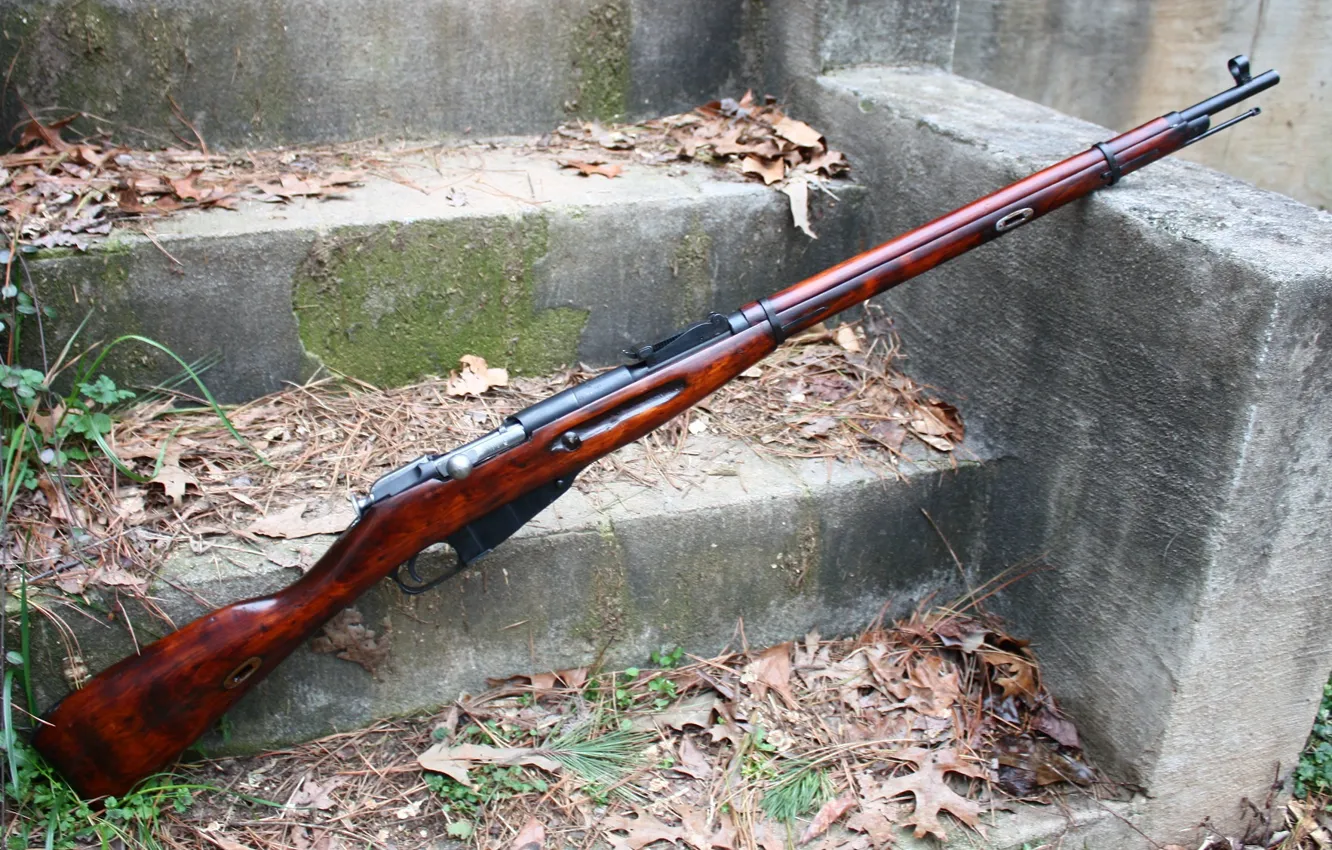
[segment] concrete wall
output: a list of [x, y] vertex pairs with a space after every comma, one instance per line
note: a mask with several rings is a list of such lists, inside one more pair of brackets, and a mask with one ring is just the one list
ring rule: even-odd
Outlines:
[[214, 147], [357, 138], [381, 134], [468, 136], [544, 132], [567, 118], [653, 115], [679, 111], [715, 97], [738, 96], [747, 86], [784, 96], [800, 75], [856, 64], [931, 64], [1120, 130], [1191, 103], [1228, 83], [1223, 62], [1235, 53], [1249, 53], [1258, 69], [1277, 65], [1285, 81], [1263, 97], [1264, 117], [1243, 128], [1244, 145], [1221, 139], [1188, 151], [1189, 157], [1313, 205], [1332, 204], [1332, 116], [1326, 85], [1332, 73], [1332, 5], [1322, 0], [777, 0], [471, 0], [358, 2], [233, 0], [209, 3], [90, 0], [0, 0], [0, 64], [11, 69], [0, 121], [7, 128], [24, 117], [24, 107], [78, 109], [100, 116], [120, 134], [173, 142], [172, 130], [191, 135], [172, 115], [171, 98]]
[[1193, 147], [1183, 158], [1209, 165], [1315, 206], [1332, 206], [1332, 98], [1327, 85], [1332, 76], [1332, 4], [1319, 0], [961, 0], [952, 71], [1105, 126], [1126, 129], [1154, 116], [1191, 104], [1230, 82], [1223, 63], [1233, 54], [1250, 54], [1255, 72], [1275, 66], [1283, 76], [1282, 84], [1262, 97], [1263, 114], [1233, 136]]
[[1232, 84], [1224, 64], [1233, 54], [1250, 54], [1256, 72], [1275, 66], [1283, 74], [1282, 84], [1261, 96], [1262, 115], [1234, 135], [1194, 147], [1182, 155], [1317, 207], [1332, 205], [1332, 110], [1327, 86], [1332, 70], [1332, 5], [1322, 0], [876, 0], [773, 0], [769, 17], [773, 35], [767, 46], [765, 85], [784, 94], [801, 75], [860, 64], [930, 64], [1101, 125], [1124, 130], [1172, 110], [1181, 109]]
[[[1262, 800], [1279, 762], [1288, 771], [1302, 747], [1332, 660], [1332, 504], [1329, 499], [1332, 333], [1332, 217], [1185, 162], [1167, 161], [887, 295], [918, 377], [965, 400], [971, 437], [1015, 464], [997, 483], [984, 562], [990, 572], [1039, 559], [1056, 568], [1015, 586], [998, 605], [1036, 644], [1052, 686], [1075, 716], [1092, 751], [1119, 776], [1157, 795], [1142, 824], [1161, 840], [1205, 816], [1234, 825], [1241, 795]], [[837, 135], [862, 167], [884, 233], [907, 229], [1104, 137], [1104, 130], [946, 73], [862, 68], [825, 76], [801, 98], [821, 128]]]

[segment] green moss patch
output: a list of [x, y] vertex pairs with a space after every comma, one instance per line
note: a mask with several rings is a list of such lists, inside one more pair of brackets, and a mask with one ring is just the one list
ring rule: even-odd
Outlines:
[[696, 216], [690, 229], [681, 240], [672, 259], [672, 272], [681, 286], [681, 296], [676, 320], [681, 323], [696, 321], [712, 307], [712, 276], [710, 266], [710, 257], [712, 249], [712, 237], [704, 228], [701, 221]]
[[293, 286], [300, 337], [307, 351], [336, 370], [382, 386], [404, 385], [429, 374], [444, 374], [457, 367], [460, 356], [473, 353], [517, 373], [540, 374], [574, 362], [587, 313], [569, 308], [538, 309], [534, 300], [531, 265], [546, 253], [546, 221], [540, 216], [348, 228], [317, 241]]
[[579, 116], [607, 121], [622, 117], [627, 113], [631, 71], [630, 59], [631, 21], [627, 3], [622, 0], [611, 0], [590, 9], [576, 24], [572, 50], [572, 62], [575, 73], [575, 94], [572, 106]]

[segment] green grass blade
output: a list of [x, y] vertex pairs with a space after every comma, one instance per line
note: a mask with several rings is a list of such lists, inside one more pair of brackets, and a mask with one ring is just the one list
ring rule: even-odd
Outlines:
[[181, 426], [177, 426], [177, 428], [173, 429], [164, 441], [155, 462], [153, 471], [145, 476], [140, 475], [125, 465], [114, 452], [112, 448], [106, 441], [104, 435], [93, 430], [94, 441], [119, 472], [129, 478], [139, 483], [148, 483], [154, 480], [160, 472], [163, 465], [167, 448]]
[[[51, 367], [46, 377], [48, 383], [54, 379], [55, 375], [63, 368], [61, 364], [63, 364], [74, 342], [79, 336], [92, 317], [94, 311], [90, 310], [85, 316], [78, 326], [65, 343], [63, 348]], [[77, 382], [75, 385], [77, 392]]]
[[12, 785], [16, 798], [20, 791], [18, 771], [17, 742], [13, 721], [12, 693], [13, 677], [13, 670], [4, 672], [2, 693], [0, 697], [0, 711], [3, 711], [3, 725], [4, 747]]
[[[21, 671], [28, 711], [35, 714], [37, 710], [30, 672], [31, 651], [30, 646], [30, 619], [26, 580], [26, 575], [20, 581], [20, 652], [22, 659]], [[6, 717], [6, 723], [10, 718]]]
[[170, 357], [185, 371], [207, 401], [212, 410], [224, 424], [231, 435], [266, 466], [272, 466], [267, 458], [247, 442], [238, 431], [194, 370], [189, 364], [167, 347], [149, 338], [134, 334], [129, 334], [118, 337], [105, 345], [97, 357], [84, 373], [88, 376], [93, 375], [104, 359], [115, 346], [127, 342], [137, 342], [160, 351]]

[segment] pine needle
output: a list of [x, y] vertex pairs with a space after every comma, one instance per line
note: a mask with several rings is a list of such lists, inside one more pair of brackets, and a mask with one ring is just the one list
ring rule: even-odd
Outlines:
[[653, 740], [654, 735], [627, 730], [617, 730], [594, 736], [590, 736], [598, 724], [589, 722], [571, 728], [551, 739], [541, 748], [543, 754], [554, 760], [571, 773], [580, 777], [595, 794], [613, 793], [628, 799], [638, 801], [644, 798], [644, 793], [626, 782], [640, 761], [642, 752]]
[[808, 812], [832, 796], [833, 789], [831, 779], [824, 770], [811, 763], [799, 762], [778, 778], [761, 799], [760, 805], [769, 816], [777, 820], [788, 823]]

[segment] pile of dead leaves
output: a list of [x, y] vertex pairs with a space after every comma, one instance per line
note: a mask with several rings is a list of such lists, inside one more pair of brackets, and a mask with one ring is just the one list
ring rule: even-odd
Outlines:
[[896, 336], [887, 323], [867, 334], [859, 322], [830, 329], [820, 324], [797, 336], [699, 407], [717, 418], [718, 427], [757, 443], [771, 453], [792, 457], [857, 457], [871, 461], [882, 452], [894, 458], [911, 457], [913, 444], [944, 453], [952, 453], [964, 438], [965, 428], [958, 408], [935, 396], [900, 370], [902, 355]]
[[265, 799], [290, 801], [278, 818], [236, 818], [236, 798], [209, 794], [169, 828], [177, 839], [200, 832], [250, 847], [427, 846], [443, 834], [468, 840], [478, 848], [605, 846], [635, 850], [668, 842], [680, 850], [785, 850], [793, 845], [854, 850], [890, 846], [903, 830], [944, 838], [957, 828], [984, 832], [983, 814], [1011, 795], [1045, 798], [1095, 780], [1079, 749], [1075, 730], [1040, 684], [1038, 666], [1027, 648], [987, 618], [940, 611], [847, 640], [823, 641], [817, 634], [762, 650], [730, 652], [677, 667], [678, 651], [655, 656], [668, 667], [611, 672], [577, 669], [497, 680], [486, 694], [462, 697], [443, 715], [412, 723], [396, 721], [281, 753], [196, 768], [197, 778]]
[[74, 114], [45, 125], [33, 117], [22, 125], [18, 151], [0, 156], [0, 205], [5, 217], [0, 224], [11, 250], [63, 247], [86, 249], [97, 237], [109, 234], [114, 222], [159, 216], [183, 210], [219, 207], [234, 210], [242, 199], [283, 203], [299, 197], [330, 198], [341, 188], [362, 181], [363, 171], [347, 165], [343, 154], [332, 150], [279, 150], [234, 156], [212, 155], [200, 138], [197, 150], [170, 148], [158, 151], [135, 150], [97, 138], [69, 141], [62, 137], [62, 130], [80, 115]]
[[823, 135], [808, 124], [789, 117], [771, 97], [758, 105], [749, 91], [739, 100], [712, 101], [689, 112], [632, 124], [606, 127], [594, 122], [565, 123], [543, 141], [547, 146], [590, 152], [564, 159], [561, 163], [586, 175], [618, 176], [621, 169], [614, 159], [660, 164], [688, 160], [732, 168], [776, 188], [788, 195], [795, 225], [815, 239], [809, 220], [808, 205], [810, 190], [829, 191], [826, 179], [845, 175], [850, 167], [843, 153], [829, 148]]

